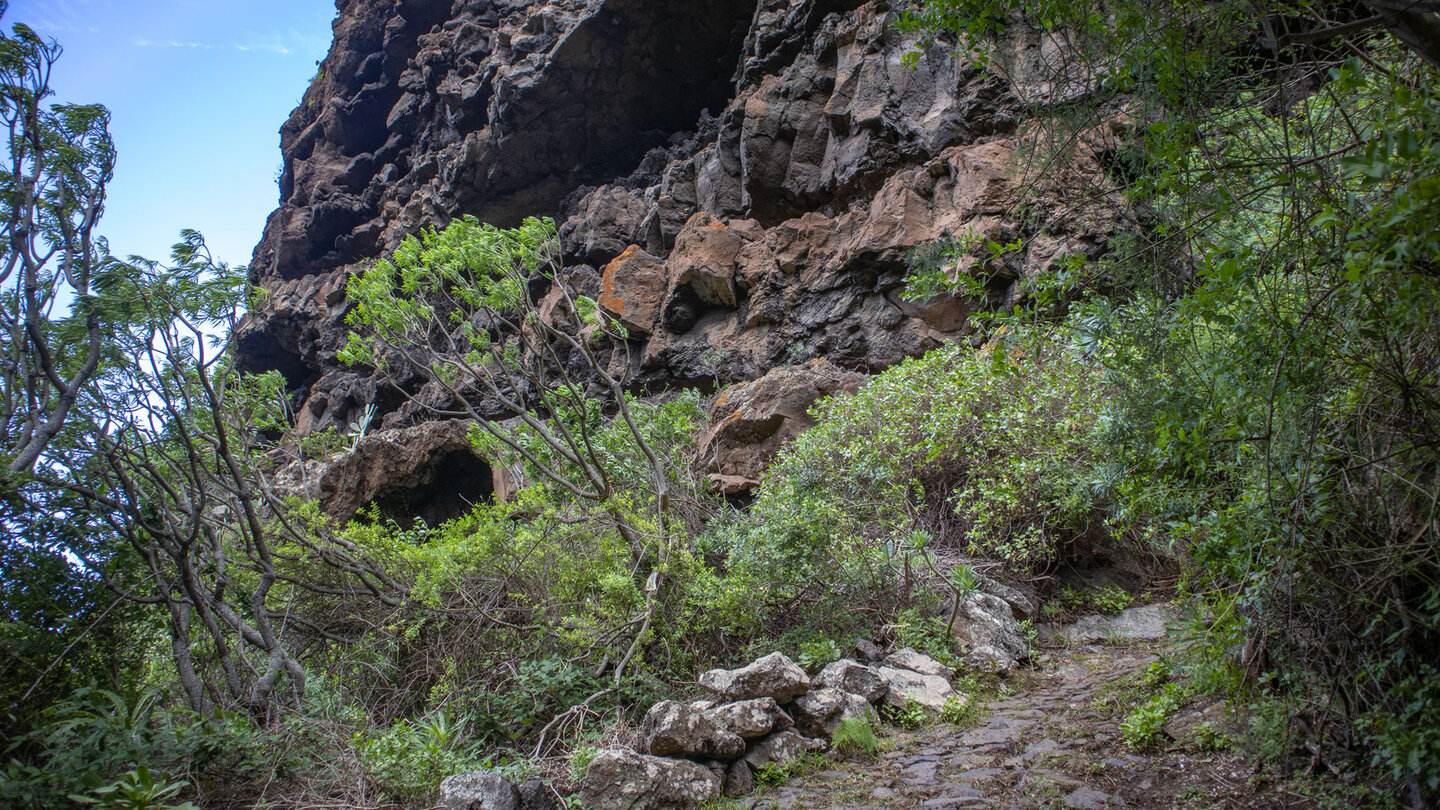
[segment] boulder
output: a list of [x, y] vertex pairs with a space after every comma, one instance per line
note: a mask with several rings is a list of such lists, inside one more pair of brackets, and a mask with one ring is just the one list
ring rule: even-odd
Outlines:
[[1172, 608], [1159, 604], [1146, 606], [1129, 608], [1114, 616], [1089, 615], [1081, 618], [1073, 624], [1061, 629], [1057, 634], [1062, 639], [1077, 643], [1085, 643], [1110, 640], [1125, 641], [1150, 641], [1164, 639], [1170, 622], [1176, 617]]
[[515, 786], [499, 774], [487, 771], [477, 771], [452, 775], [441, 782], [439, 806], [447, 810], [521, 810], [521, 797]]
[[945, 701], [957, 694], [946, 678], [938, 675], [927, 675], [904, 669], [883, 666], [878, 669], [878, 673], [888, 688], [885, 700], [888, 705], [901, 710], [911, 701], [927, 708], [938, 710], [944, 707]]
[[1038, 614], [1038, 603], [1033, 587], [1026, 585], [1018, 587], [1009, 585], [987, 577], [980, 577], [979, 582], [979, 589], [983, 592], [1001, 598], [1009, 605], [1014, 616], [1018, 621], [1033, 620]]
[[988, 671], [1007, 672], [1029, 657], [1030, 651], [1028, 643], [1010, 605], [1000, 597], [986, 593], [979, 593], [972, 596], [962, 603], [956, 627], [956, 639], [967, 648], [966, 662]]
[[711, 770], [696, 762], [643, 755], [627, 749], [608, 749], [599, 753], [588, 767], [579, 790], [580, 804], [589, 810], [691, 810], [719, 796], [722, 783]]
[[718, 669], [709, 670], [700, 677], [700, 684], [722, 698], [732, 701], [741, 701], [770, 696], [779, 703], [785, 703], [810, 690], [810, 680], [806, 673], [788, 657], [778, 651], [765, 656], [742, 668], [732, 670]]
[[882, 699], [887, 688], [875, 669], [850, 659], [841, 659], [826, 665], [813, 681], [813, 686], [833, 688], [857, 695], [872, 703]]
[[742, 760], [753, 769], [758, 770], [768, 765], [779, 765], [792, 761], [812, 752], [823, 750], [828, 744], [822, 741], [809, 739], [792, 730], [777, 733], [752, 744]]
[[739, 797], [747, 795], [754, 791], [756, 784], [752, 767], [742, 759], [732, 763], [727, 772], [723, 788], [724, 795], [728, 797]]
[[735, 283], [736, 259], [744, 243], [743, 237], [726, 223], [706, 212], [700, 211], [691, 216], [677, 236], [669, 261], [671, 272], [671, 287], [669, 295], [672, 299], [683, 287], [702, 304], [732, 309], [737, 306]]
[[920, 653], [910, 648], [905, 648], [888, 655], [885, 659], [885, 664], [891, 667], [908, 670], [924, 675], [937, 676], [948, 679], [953, 676], [953, 670], [931, 657]]
[[738, 758], [745, 751], [745, 742], [738, 736], [719, 725], [707, 714], [681, 702], [666, 700], [653, 705], [647, 714], [641, 731], [644, 747], [651, 755], [694, 758], [705, 758], [726, 761]]
[[753, 488], [775, 454], [780, 448], [814, 423], [808, 412], [816, 400], [842, 392], [855, 392], [864, 380], [864, 375], [846, 371], [823, 359], [815, 359], [804, 364], [776, 369], [753, 381], [734, 385], [722, 391], [709, 408], [710, 426], [700, 437], [699, 455], [714, 480], [727, 495]]
[[873, 724], [878, 722], [878, 715], [871, 703], [862, 696], [834, 688], [820, 688], [797, 698], [793, 704], [797, 725], [801, 731], [812, 737], [829, 740], [844, 719], [863, 719]]
[[854, 649], [859, 658], [871, 663], [882, 662], [885, 654], [879, 645], [867, 639], [857, 639], [854, 643]]
[[1197, 731], [1202, 725], [1207, 726], [1215, 732], [1233, 733], [1235, 724], [1230, 721], [1225, 704], [1222, 700], [1210, 698], [1177, 712], [1165, 723], [1163, 730], [1167, 736], [1178, 742], [1187, 743], [1194, 741]]
[[793, 727], [794, 721], [779, 705], [772, 696], [724, 704], [703, 710], [706, 718], [718, 728], [747, 740], [762, 737], [774, 731], [783, 731]]
[[628, 330], [639, 335], [649, 335], [654, 328], [664, 302], [668, 280], [666, 266], [663, 262], [636, 246], [630, 246], [606, 265], [603, 272], [601, 293], [597, 300], [598, 304], [622, 323]]

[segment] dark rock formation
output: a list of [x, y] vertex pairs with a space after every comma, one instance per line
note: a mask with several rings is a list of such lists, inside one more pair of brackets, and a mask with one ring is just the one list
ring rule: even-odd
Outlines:
[[[1016, 164], [1015, 93], [1032, 103], [1085, 88], [1038, 89], [1025, 81], [1026, 47], [1015, 47], [1007, 70], [988, 75], [938, 46], [911, 70], [899, 59], [915, 45], [890, 26], [896, 12], [883, 0], [720, 0], [678, 8], [635, 0], [339, 0], [335, 43], [319, 75], [282, 129], [281, 205], [271, 217], [251, 265], [253, 280], [271, 294], [240, 330], [242, 364], [249, 370], [279, 369], [288, 379], [303, 432], [348, 423], [373, 402], [389, 427], [403, 427], [419, 415], [401, 404], [421, 391], [421, 381], [381, 382], [335, 362], [345, 332], [343, 280], [410, 234], [467, 213], [506, 226], [531, 213], [557, 218], [569, 269], [630, 330], [632, 364], [625, 376], [639, 391], [681, 385], [716, 386], [759, 377], [769, 370], [818, 357], [851, 371], [875, 371], [964, 334], [972, 301], [944, 299], [922, 306], [900, 299], [907, 250], [920, 243], [972, 231], [997, 239], [1024, 238], [1024, 250], [984, 269], [994, 301], [1006, 301], [1017, 278], [1070, 252], [1096, 253], [1111, 226], [1061, 199], [1025, 197], [1026, 218], [1017, 215], [1027, 172]], [[1094, 148], [1083, 142], [1066, 170], [1092, 182], [1098, 171]]]
[[505, 499], [512, 484], [508, 472], [477, 455], [467, 437], [466, 425], [456, 419], [373, 433], [358, 442], [353, 452], [338, 454], [329, 461], [311, 463], [302, 471], [286, 473], [286, 488], [318, 499], [326, 512], [340, 521], [347, 520], [372, 503], [398, 518], [421, 518], [431, 527], [469, 511], [475, 504], [493, 498]]

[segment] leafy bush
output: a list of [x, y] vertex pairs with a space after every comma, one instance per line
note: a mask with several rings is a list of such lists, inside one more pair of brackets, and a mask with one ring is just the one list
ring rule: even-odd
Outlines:
[[273, 742], [246, 717], [224, 713], [212, 718], [201, 717], [187, 709], [167, 706], [156, 691], [130, 695], [84, 687], [50, 710], [48, 719], [10, 747], [11, 760], [0, 776], [0, 805], [19, 808], [44, 808], [60, 806], [68, 796], [104, 808], [171, 806], [182, 792], [194, 796], [199, 782], [218, 783], [286, 772], [297, 764], [287, 755], [277, 755]]
[[936, 714], [923, 705], [907, 699], [903, 707], [897, 707], [887, 702], [880, 707], [880, 713], [883, 719], [895, 725], [908, 729], [914, 729], [924, 727], [933, 723], [936, 718]]
[[1183, 684], [1176, 682], [1164, 684], [1159, 691], [1130, 713], [1120, 724], [1121, 733], [1128, 745], [1138, 750], [1144, 750], [1156, 744], [1164, 726], [1177, 709], [1187, 693]]
[[831, 397], [812, 409], [819, 422], [777, 457], [755, 509], [759, 520], [768, 524], [798, 502], [840, 509], [848, 524], [873, 533], [909, 531], [919, 525], [940, 545], [958, 545], [972, 553], [998, 559], [1021, 571], [1044, 566], [1062, 545], [1083, 535], [1096, 521], [1098, 505], [1086, 474], [1094, 464], [1096, 418], [1105, 392], [1093, 366], [1065, 346], [1058, 333], [1045, 327], [1010, 332], [984, 350], [948, 345], [874, 376], [856, 395]]
[[492, 767], [492, 762], [478, 755], [479, 743], [468, 736], [467, 721], [451, 721], [442, 710], [416, 720], [399, 720], [387, 728], [355, 734], [355, 748], [371, 777], [394, 795], [419, 804], [431, 804], [444, 778], [457, 773]]
[[180, 783], [169, 782], [164, 775], [154, 775], [144, 765], [122, 774], [117, 781], [107, 784], [96, 777], [87, 780], [89, 790], [84, 794], [73, 794], [68, 798], [78, 803], [92, 805], [102, 810], [199, 810], [192, 803], [174, 804], [170, 803], [184, 786]]
[[978, 719], [981, 708], [974, 696], [967, 694], [961, 694], [947, 698], [939, 713], [940, 719], [947, 723], [960, 726], [967, 726], [973, 724]]

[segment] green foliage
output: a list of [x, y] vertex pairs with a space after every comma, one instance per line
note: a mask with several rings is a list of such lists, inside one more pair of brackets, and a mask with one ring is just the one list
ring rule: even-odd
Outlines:
[[308, 434], [300, 439], [300, 447], [305, 457], [313, 459], [325, 459], [338, 452], [349, 449], [351, 444], [350, 439], [336, 427], [332, 426], [323, 430]]
[[888, 703], [884, 704], [880, 710], [882, 717], [889, 722], [906, 729], [916, 729], [931, 725], [936, 719], [936, 715], [933, 711], [922, 705], [908, 699], [903, 707], [897, 707]]
[[[891, 581], [901, 584], [900, 602], [910, 599], [910, 585], [928, 558], [927, 543], [959, 544], [973, 553], [1003, 560], [1018, 571], [1045, 565], [1061, 546], [1090, 529], [1098, 504], [1088, 485], [1086, 467], [1093, 463], [1095, 420], [1104, 392], [1091, 365], [1059, 342], [1054, 331], [1039, 328], [1013, 332], [998, 344], [980, 351], [951, 345], [905, 362], [874, 377], [857, 394], [833, 397], [814, 406], [818, 423], [779, 455], [750, 514], [724, 537], [732, 569], [775, 584], [794, 578], [787, 595], [794, 599], [821, 569], [840, 591], [873, 591]], [[900, 536], [891, 542], [872, 539], [887, 534]]]
[[274, 742], [244, 717], [227, 713], [211, 718], [198, 716], [184, 709], [164, 706], [156, 692], [127, 696], [105, 690], [83, 688], [52, 708], [47, 719], [11, 748], [11, 761], [0, 777], [0, 803], [15, 808], [44, 808], [58, 806], [67, 795], [103, 808], [170, 807], [177, 794], [187, 789], [186, 781], [170, 779], [166, 774], [184, 774], [195, 780], [250, 778], [257, 774], [282, 772], [293, 765], [286, 756], [277, 756]]
[[1164, 684], [1159, 691], [1131, 712], [1120, 724], [1120, 731], [1128, 745], [1137, 750], [1145, 750], [1155, 745], [1159, 739], [1164, 727], [1187, 694], [1183, 685], [1177, 682]]
[[1067, 585], [1061, 588], [1058, 598], [1055, 602], [1047, 603], [1046, 607], [1051, 609], [1051, 615], [1058, 615], [1062, 613], [1076, 614], [1090, 609], [1103, 614], [1116, 614], [1131, 606], [1134, 600], [1134, 596], [1120, 587], [1113, 585], [1106, 585], [1093, 589], [1080, 590]]
[[937, 660], [944, 664], [952, 666], [958, 663], [955, 639], [947, 622], [939, 617], [923, 615], [918, 609], [911, 608], [900, 611], [891, 627], [897, 643], [900, 647], [910, 647]]
[[435, 796], [443, 779], [457, 773], [493, 767], [494, 763], [478, 755], [479, 743], [467, 736], [468, 724], [463, 720], [452, 720], [441, 710], [415, 720], [399, 720], [387, 728], [355, 734], [355, 748], [369, 775], [390, 793], [416, 803], [429, 804]]
[[[1266, 8], [1266, 36], [1256, 40], [1253, 8], [1241, 3], [1071, 3], [1054, 0], [927, 0], [905, 14], [901, 27], [920, 35], [921, 49], [942, 42], [991, 64], [1024, 57], [1015, 40], [1063, 31], [1039, 81], [1017, 88], [1031, 113], [1022, 126], [1032, 149], [1064, 160], [1076, 137], [1114, 123], [1100, 158], [1110, 169], [1093, 198], [1120, 191], [1140, 224], [1112, 241], [1106, 257], [1079, 271], [1106, 294], [1070, 299], [1066, 324], [1075, 345], [1105, 369], [1100, 377], [1117, 392], [1099, 411], [1104, 465], [1097, 465], [1093, 483], [1109, 506], [1111, 524], [1191, 554], [1184, 585], [1208, 603], [1209, 616], [1191, 623], [1191, 667], [1206, 683], [1297, 698], [1321, 747], [1369, 748], [1374, 763], [1421, 805], [1440, 792], [1440, 739], [1414, 730], [1436, 728], [1436, 673], [1425, 661], [1440, 642], [1440, 569], [1433, 509], [1440, 486], [1437, 314], [1440, 310], [1440, 189], [1436, 68], [1368, 24], [1335, 27], [1332, 8], [1288, 2]], [[1037, 298], [989, 323], [1024, 323], [1053, 315]], [[1056, 87], [1071, 95], [1063, 105], [1045, 95]], [[1136, 738], [1150, 727], [1135, 719]]]
[[832, 749], [842, 755], [874, 757], [879, 751], [882, 745], [870, 723], [862, 718], [843, 718], [832, 735], [831, 741]]
[[954, 695], [946, 699], [939, 713], [939, 718], [944, 722], [963, 727], [972, 725], [978, 720], [981, 710], [981, 704], [971, 695], [967, 693]]
[[153, 775], [144, 765], [122, 774], [117, 781], [107, 784], [97, 781], [91, 785], [87, 794], [69, 796], [72, 801], [92, 805], [102, 810], [198, 810], [192, 803], [174, 804], [170, 802], [183, 787], [181, 783], [169, 782], [163, 775]]
[[1020, 251], [1023, 245], [1020, 241], [1001, 243], [968, 231], [957, 238], [946, 238], [917, 245], [907, 255], [907, 277], [901, 297], [906, 300], [924, 302], [943, 295], [961, 295], [984, 301], [988, 296], [986, 283], [999, 272], [1009, 270], [1005, 265], [1005, 258]]
[[1229, 735], [1208, 723], [1198, 723], [1193, 730], [1193, 741], [1198, 750], [1202, 752], [1214, 752], [1226, 750], [1232, 746], [1233, 742]]
[[826, 665], [841, 658], [842, 651], [833, 639], [827, 638], [819, 638], [814, 640], [801, 643], [798, 653], [794, 659], [797, 664], [809, 672], [815, 672], [822, 668]]
[[755, 778], [758, 785], [772, 787], [780, 785], [789, 780], [826, 767], [827, 761], [823, 756], [817, 753], [809, 753], [799, 757], [779, 763], [768, 763], [755, 771]]

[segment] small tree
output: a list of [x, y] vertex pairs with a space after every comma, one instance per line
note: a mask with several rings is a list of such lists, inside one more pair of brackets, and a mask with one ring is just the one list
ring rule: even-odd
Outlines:
[[71, 515], [121, 543], [73, 549], [86, 565], [127, 598], [164, 606], [170, 617], [172, 655], [186, 699], [197, 710], [235, 705], [262, 714], [275, 702], [296, 704], [306, 675], [294, 651], [296, 630], [335, 638], [309, 619], [297, 600], [309, 593], [331, 599], [372, 598], [397, 605], [405, 590], [383, 567], [278, 494], [270, 481], [260, 429], [278, 427], [274, 410], [284, 383], [274, 374], [243, 378], [235, 367], [233, 336], [246, 289], [243, 270], [212, 261], [199, 234], [186, 231], [169, 267], [135, 258], [109, 292], [115, 323], [106, 348], [131, 361], [104, 366], [87, 387], [76, 408], [74, 429], [63, 434], [64, 463], [51, 462], [35, 470], [38, 484], [80, 498]]
[[[587, 507], [625, 540], [646, 595], [644, 610], [627, 625], [628, 646], [614, 663], [613, 678], [618, 683], [650, 626], [658, 598], [663, 602], [680, 544], [699, 515], [698, 489], [685, 461], [666, 457], [652, 446], [621, 380], [611, 369], [630, 366], [624, 327], [603, 314], [592, 299], [573, 295], [560, 278], [560, 250], [553, 221], [529, 218], [517, 229], [500, 229], [467, 216], [405, 240], [392, 257], [350, 280], [347, 292], [355, 307], [348, 320], [354, 329], [340, 358], [347, 363], [375, 367], [431, 416], [469, 419], [474, 443], [489, 455], [509, 455], [523, 462], [530, 474]], [[602, 443], [599, 432], [608, 411], [626, 439], [625, 449]], [[531, 290], [548, 285], [543, 299]]]
[[[0, 174], [0, 204], [5, 209], [0, 226], [0, 461], [9, 475], [30, 470], [70, 416], [85, 385], [99, 368], [106, 342], [97, 283], [110, 262], [104, 242], [94, 236], [116, 157], [108, 130], [109, 112], [101, 105], [43, 104], [50, 95], [49, 74], [62, 49], [54, 42], [43, 42], [29, 27], [17, 23], [11, 36], [0, 35], [0, 125], [7, 134], [8, 160]], [[9, 5], [0, 1], [0, 18]]]

